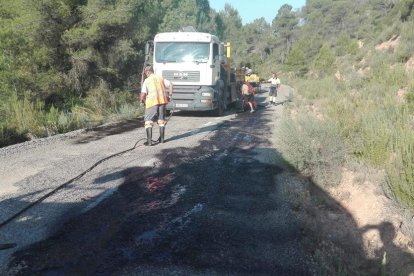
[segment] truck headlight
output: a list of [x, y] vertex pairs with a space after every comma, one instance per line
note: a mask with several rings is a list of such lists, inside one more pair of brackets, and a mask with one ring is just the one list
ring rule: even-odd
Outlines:
[[211, 97], [212, 94], [209, 92], [203, 92], [201, 95], [204, 97]]
[[199, 101], [202, 103], [208, 104], [212, 104], [212, 100], [210, 99], [203, 99]]

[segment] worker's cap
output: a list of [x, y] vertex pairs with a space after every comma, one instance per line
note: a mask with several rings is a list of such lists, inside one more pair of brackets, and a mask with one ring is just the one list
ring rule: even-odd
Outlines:
[[149, 72], [147, 71], [151, 72], [154, 72], [154, 70], [152, 66], [151, 65], [147, 65], [144, 69], [144, 72]]

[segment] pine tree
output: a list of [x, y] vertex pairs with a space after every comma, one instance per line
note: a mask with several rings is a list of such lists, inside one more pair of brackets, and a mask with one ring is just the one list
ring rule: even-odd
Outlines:
[[285, 62], [283, 66], [285, 71], [295, 72], [294, 73], [299, 76], [303, 76], [307, 71], [307, 69], [305, 55], [301, 48], [299, 44], [295, 44], [290, 51], [287, 56]]
[[328, 74], [334, 73], [335, 67], [335, 56], [330, 48], [329, 44], [324, 44], [315, 58], [312, 65], [312, 70], [313, 68], [314, 72], [321, 76]]

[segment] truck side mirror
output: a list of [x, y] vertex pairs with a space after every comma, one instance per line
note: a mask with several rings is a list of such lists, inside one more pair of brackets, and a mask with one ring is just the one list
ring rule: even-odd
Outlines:
[[153, 41], [147, 41], [145, 47], [145, 59], [147, 62], [150, 58], [151, 53], [153, 45]]
[[145, 56], [148, 56], [150, 51], [150, 45], [148, 41], [145, 46]]

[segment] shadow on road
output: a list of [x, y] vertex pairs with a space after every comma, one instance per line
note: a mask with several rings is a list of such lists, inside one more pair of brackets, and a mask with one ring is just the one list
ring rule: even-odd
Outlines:
[[[381, 270], [381, 258], [366, 258], [362, 236], [367, 229], [359, 229], [351, 215], [334, 199], [317, 185], [294, 170], [272, 146], [263, 134], [272, 132], [266, 123], [273, 110], [268, 109], [252, 114], [241, 114], [234, 119], [224, 122], [209, 140], [204, 140], [195, 148], [180, 147], [165, 149], [156, 157], [161, 164], [154, 168], [132, 166], [96, 179], [95, 183], [103, 183], [109, 179], [123, 177], [124, 181], [116, 193], [88, 212], [68, 221], [49, 238], [15, 253], [13, 261], [9, 263], [8, 271], [19, 271], [20, 275], [189, 275], [235, 275], [240, 274], [289, 275], [378, 274]], [[380, 253], [393, 250], [412, 261], [412, 257], [394, 245], [393, 240], [395, 230], [391, 224], [369, 226], [379, 230], [384, 244]], [[171, 138], [170, 142], [188, 137], [190, 133]], [[327, 211], [333, 215], [320, 218], [319, 210]], [[347, 226], [340, 225], [339, 217], [346, 218]], [[57, 204], [43, 203], [48, 208], [55, 208]], [[36, 223], [41, 223], [42, 219], [38, 217]], [[199, 131], [210, 131], [209, 127]], [[342, 228], [342, 231], [328, 231]], [[17, 198], [22, 204], [25, 200]]]
[[194, 135], [202, 133], [206, 133], [214, 130], [217, 129], [217, 125], [213, 125], [209, 126], [206, 126], [199, 128], [193, 130], [182, 134], [173, 136], [166, 139], [165, 141], [167, 142], [171, 142], [177, 140], [183, 139]]
[[74, 144], [83, 144], [88, 143], [99, 140], [103, 138], [108, 136], [121, 134], [123, 133], [132, 131], [143, 126], [143, 118], [139, 118], [137, 119], [133, 119], [115, 123], [107, 125], [100, 126], [89, 129], [86, 134], [82, 135], [80, 138], [74, 139]]

